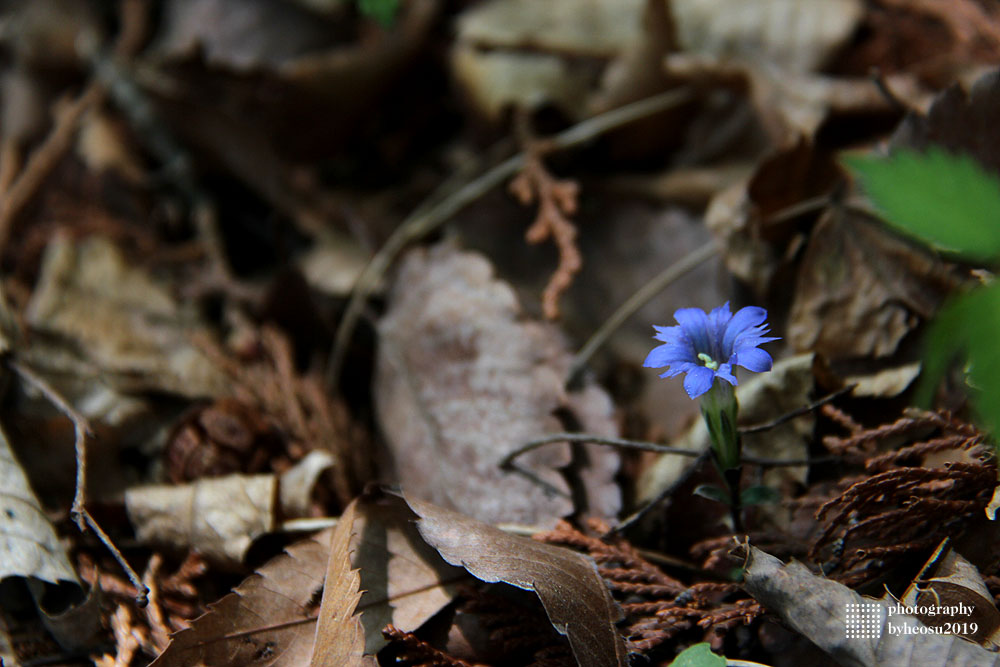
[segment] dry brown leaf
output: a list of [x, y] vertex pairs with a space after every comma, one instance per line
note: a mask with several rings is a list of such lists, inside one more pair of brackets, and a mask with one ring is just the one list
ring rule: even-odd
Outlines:
[[231, 475], [215, 478], [204, 478], [183, 485], [152, 485], [129, 488], [125, 494], [125, 506], [140, 542], [168, 545], [179, 549], [194, 548], [207, 558], [219, 564], [239, 565], [253, 541], [262, 535], [275, 529], [277, 511], [285, 518], [303, 517], [309, 509], [309, 497], [320, 473], [332, 464], [332, 456], [325, 452], [315, 451], [281, 475]]
[[[787, 564], [749, 544], [745, 549], [744, 588], [770, 611], [779, 615], [787, 625], [805, 636], [844, 666], [863, 667], [874, 665], [890, 665], [902, 667], [916, 667], [922, 665], [945, 665], [961, 667], [986, 667], [1000, 664], [998, 656], [962, 638], [948, 635], [921, 634], [921, 623], [911, 616], [893, 614], [890, 620], [887, 602], [864, 597], [836, 582], [813, 574], [805, 565], [795, 562]], [[846, 612], [848, 603], [878, 605], [882, 626], [881, 638], [847, 638]], [[890, 621], [897, 630], [891, 635], [886, 625]]]
[[316, 602], [322, 589], [334, 529], [328, 529], [287, 549], [285, 553], [271, 560], [218, 602], [209, 605], [209, 611], [193, 621], [190, 627], [173, 635], [170, 645], [152, 664], [156, 667], [189, 667], [193, 665], [232, 666], [257, 665], [261, 666], [304, 667], [310, 664], [315, 636]]
[[357, 606], [362, 594], [360, 590], [360, 575], [352, 567], [349, 548], [353, 533], [357, 501], [353, 501], [343, 512], [332, 535], [320, 611], [316, 626], [316, 634], [313, 653], [310, 665], [314, 667], [338, 666], [349, 667], [373, 667], [376, 663], [373, 656], [365, 655], [365, 642], [364, 629], [356, 612]]
[[985, 166], [996, 172], [1000, 170], [1000, 136], [995, 121], [995, 113], [1000, 101], [1000, 68], [985, 74], [975, 81], [970, 91], [966, 93], [959, 84], [955, 83], [935, 98], [926, 115], [913, 112], [908, 115], [893, 134], [889, 145], [894, 149], [907, 148], [923, 150], [933, 144], [939, 145], [951, 150], [971, 155]]
[[358, 504], [350, 550], [352, 566], [359, 570], [363, 594], [358, 607], [362, 612], [361, 620], [365, 631], [366, 653], [375, 654], [387, 643], [382, 631], [389, 624], [405, 632], [413, 631], [437, 613], [455, 597], [458, 583], [468, 580], [468, 573], [447, 563], [420, 537], [415, 524], [417, 517], [400, 498], [390, 497]]
[[627, 664], [625, 645], [614, 624], [622, 618], [622, 612], [612, 598], [593, 561], [577, 552], [506, 533], [494, 527], [453, 511], [407, 497], [407, 503], [420, 517], [418, 528], [421, 534], [449, 563], [462, 566], [477, 578], [487, 582], [503, 582], [525, 590], [533, 590], [539, 597], [552, 624], [558, 632], [567, 636], [578, 664], [587, 667], [623, 666]]
[[[195, 323], [187, 318], [166, 287], [158, 284], [142, 269], [128, 265], [122, 253], [108, 239], [93, 236], [78, 242], [66, 235], [57, 235], [47, 246], [39, 279], [26, 312], [26, 319], [32, 329], [75, 342], [62, 348], [81, 347], [87, 358], [73, 362], [71, 371], [82, 380], [89, 379], [90, 384], [106, 384], [109, 379], [113, 387], [125, 391], [159, 390], [189, 397], [224, 395], [227, 387], [224, 377], [189, 340]], [[40, 371], [51, 370], [58, 360], [33, 346], [27, 350], [32, 365]], [[69, 348], [60, 356], [69, 361]]]
[[950, 623], [961, 623], [959, 629], [969, 629], [971, 622], [976, 624], [976, 632], [954, 632], [995, 651], [1000, 647], [1000, 613], [994, 603], [993, 598], [977, 568], [954, 550], [946, 538], [938, 547], [901, 597], [900, 602], [905, 606], [924, 607], [961, 605], [972, 610], [968, 615], [939, 615], [915, 614], [920, 621], [930, 627], [943, 627]]
[[820, 352], [830, 359], [891, 356], [904, 338], [921, 322], [931, 317], [957, 281], [946, 264], [918, 246], [886, 232], [879, 224], [860, 213], [843, 209], [831, 209], [815, 227], [800, 265], [789, 321], [788, 340], [796, 349]]
[[[289, 548], [286, 553], [272, 560], [223, 599], [210, 606], [210, 611], [192, 623], [192, 627], [175, 635], [171, 644], [155, 663], [157, 667], [194, 664], [307, 666], [313, 658], [313, 643], [317, 632], [324, 632], [339, 614], [345, 619], [343, 629], [350, 636], [349, 626], [357, 622], [365, 643], [363, 653], [373, 655], [386, 644], [381, 630], [389, 623], [416, 630], [454, 597], [454, 583], [469, 578], [464, 570], [449, 565], [421, 539], [414, 524], [416, 517], [400, 498], [388, 498], [384, 501], [364, 500], [351, 504], [336, 529], [329, 529]], [[314, 607], [329, 570], [339, 573], [335, 577], [339, 588], [322, 596], [322, 610], [327, 609], [328, 598], [335, 603], [325, 612]], [[343, 646], [335, 641], [321, 650], [346, 649], [349, 643], [356, 657], [359, 638], [351, 635]], [[362, 591], [358, 604], [344, 604], [340, 590]], [[316, 664], [371, 664], [322, 661]], [[316, 628], [318, 611], [324, 626]], [[341, 554], [333, 563], [327, 554]], [[342, 561], [349, 556], [349, 565]]]
[[11, 449], [5, 433], [0, 429], [0, 581], [9, 577], [31, 577], [55, 584], [67, 582], [82, 586], [53, 527], [31, 488], [28, 481]]
[[[375, 381], [375, 403], [388, 446], [390, 462], [386, 467], [402, 477], [410, 494], [469, 514], [484, 521], [550, 525], [573, 509], [566, 479], [555, 469], [570, 462], [569, 449], [563, 444], [537, 450], [517, 461], [543, 484], [524, 475], [500, 470], [499, 460], [532, 438], [564, 430], [555, 412], [570, 405], [562, 384], [571, 359], [556, 328], [523, 319], [513, 289], [493, 277], [491, 264], [482, 257], [445, 244], [429, 250], [415, 249], [403, 260], [387, 313], [378, 326], [380, 338]], [[591, 484], [605, 487], [600, 495], [614, 493], [613, 470], [616, 453], [594, 447], [586, 449], [596, 468], [606, 470], [602, 480], [590, 479]], [[605, 499], [594, 505], [608, 510], [614, 504]], [[613, 422], [605, 416], [606, 428], [613, 428]]]

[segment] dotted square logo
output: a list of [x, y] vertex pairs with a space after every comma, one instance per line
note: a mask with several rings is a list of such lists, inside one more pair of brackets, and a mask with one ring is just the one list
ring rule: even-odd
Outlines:
[[846, 603], [845, 617], [846, 621], [846, 638], [881, 638], [883, 624], [882, 613], [882, 605], [877, 602], [867, 602], [863, 603]]

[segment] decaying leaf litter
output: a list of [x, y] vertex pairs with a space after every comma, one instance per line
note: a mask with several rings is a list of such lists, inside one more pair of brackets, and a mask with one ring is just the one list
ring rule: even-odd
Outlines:
[[[669, 665], [683, 650], [764, 664], [991, 664], [996, 661], [1000, 535], [993, 520], [997, 474], [992, 437], [978, 425], [959, 366], [938, 384], [930, 410], [913, 405], [927, 327], [951, 297], [993, 280], [990, 263], [965, 259], [897, 233], [843, 165], [846, 154], [939, 148], [968, 156], [991, 174], [1000, 162], [993, 119], [1000, 99], [1000, 15], [990, 3], [841, 0], [823, 2], [664, 0], [453, 1], [123, 0], [117, 4], [35, 0], [4, 8], [0, 89], [0, 351], [6, 372], [0, 426], [0, 656], [5, 664], [144, 664]], [[710, 437], [681, 386], [642, 368], [654, 330], [681, 307], [714, 308], [725, 302], [766, 307], [773, 336], [771, 373], [739, 377], [744, 488], [767, 488], [776, 501], [740, 509], [745, 531], [734, 531], [728, 508], [693, 492], [720, 479], [705, 453]], [[973, 603], [976, 632], [846, 638], [845, 605], [942, 604]], [[942, 619], [904, 616], [907, 628], [935, 627]]]

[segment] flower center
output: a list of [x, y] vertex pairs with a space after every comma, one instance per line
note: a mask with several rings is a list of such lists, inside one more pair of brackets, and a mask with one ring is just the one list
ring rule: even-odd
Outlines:
[[705, 366], [713, 370], [718, 370], [719, 366], [719, 362], [715, 361], [711, 356], [705, 353], [698, 353], [697, 358], [703, 362]]

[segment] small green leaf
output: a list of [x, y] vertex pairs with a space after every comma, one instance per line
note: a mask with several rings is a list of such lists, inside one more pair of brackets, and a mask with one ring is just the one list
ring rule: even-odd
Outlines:
[[385, 27], [390, 27], [394, 21], [400, 4], [400, 0], [357, 0], [359, 10], [364, 14], [372, 18]]
[[670, 665], [670, 667], [724, 667], [727, 663], [725, 658], [712, 652], [710, 646], [706, 641], [692, 646], [688, 648], [678, 655]]
[[968, 376], [975, 412], [983, 424], [994, 434], [1000, 433], [1000, 346], [997, 341], [1000, 337], [1000, 283], [979, 288], [957, 298], [943, 309], [932, 323], [927, 336], [924, 369], [917, 395], [917, 403], [930, 406], [934, 389], [947, 367], [959, 353], [964, 353], [968, 364]]
[[694, 489], [693, 494], [707, 498], [714, 501], [729, 505], [730, 503], [730, 495], [728, 491], [715, 485], [707, 484], [702, 484]]
[[740, 495], [741, 504], [745, 507], [762, 504], [772, 504], [780, 501], [780, 493], [774, 488], [762, 485], [757, 485], [743, 489]]
[[846, 165], [859, 176], [865, 189], [888, 223], [925, 242], [940, 249], [953, 251], [973, 259], [995, 259], [1000, 252], [1000, 182], [969, 156], [951, 154], [939, 148], [931, 148], [924, 153], [901, 149], [888, 158], [873, 156], [850, 156], [843, 159]]

